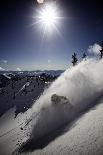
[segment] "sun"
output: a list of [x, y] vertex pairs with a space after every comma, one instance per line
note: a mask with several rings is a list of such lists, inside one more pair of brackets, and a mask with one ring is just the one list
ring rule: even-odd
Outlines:
[[49, 29], [53, 26], [57, 24], [57, 20], [58, 16], [56, 8], [55, 9], [52, 5], [48, 6], [50, 5], [46, 5], [45, 8], [42, 9], [40, 13], [39, 19], [42, 23], [45, 28]]
[[53, 31], [54, 29], [56, 30], [59, 24], [60, 18], [61, 18], [59, 14], [59, 10], [55, 3], [45, 3], [47, 4], [43, 5], [38, 9], [37, 14], [38, 15], [34, 16], [35, 21], [34, 24], [38, 24], [44, 32], [45, 33], [49, 33]]

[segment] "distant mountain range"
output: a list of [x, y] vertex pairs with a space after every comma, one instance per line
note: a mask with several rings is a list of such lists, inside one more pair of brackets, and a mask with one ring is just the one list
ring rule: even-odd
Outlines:
[[34, 71], [0, 71], [0, 74], [6, 74], [4, 73], [9, 74], [17, 74], [20, 75], [18, 74], [22, 75], [20, 74], [27, 75], [39, 75], [43, 73], [54, 75], [56, 76], [59, 75], [65, 71], [63, 70], [36, 70]]

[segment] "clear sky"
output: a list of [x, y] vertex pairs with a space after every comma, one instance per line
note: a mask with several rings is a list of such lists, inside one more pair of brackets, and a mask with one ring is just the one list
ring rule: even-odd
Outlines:
[[67, 69], [71, 62], [71, 56], [75, 51], [78, 55], [78, 58], [80, 58], [83, 52], [87, 52], [88, 46], [97, 43], [101, 42], [103, 39], [103, 8], [102, 1], [98, 0], [99, 1], [85, 0], [57, 0], [56, 3], [60, 11], [61, 15], [65, 18], [60, 21], [59, 30], [60, 34], [54, 31], [52, 35], [46, 35], [43, 40], [43, 35], [38, 25], [31, 26], [33, 22], [33, 17], [37, 9], [39, 9], [39, 5], [36, 0], [4, 0], [0, 5], [0, 68], [3, 68], [7, 70], [17, 70], [17, 68], [23, 70], [32, 70], [43, 69], [41, 70], [49, 69], [53, 70], [54, 69]]

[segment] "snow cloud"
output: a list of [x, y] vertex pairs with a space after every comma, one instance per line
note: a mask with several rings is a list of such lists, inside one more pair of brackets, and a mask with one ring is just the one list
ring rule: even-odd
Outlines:
[[90, 45], [88, 51], [90, 54], [99, 54], [101, 49], [101, 46], [99, 44], [95, 43], [94, 45]]
[[5, 69], [1, 67], [0, 66], [0, 71], [4, 71]]
[[1, 61], [5, 64], [7, 64], [8, 61], [7, 60], [3, 60]]
[[17, 68], [17, 71], [21, 71], [21, 69], [19, 68]]

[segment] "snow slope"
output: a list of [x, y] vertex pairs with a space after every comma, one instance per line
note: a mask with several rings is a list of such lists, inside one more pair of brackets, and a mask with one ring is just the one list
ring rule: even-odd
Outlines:
[[[19, 132], [19, 138], [18, 138], [20, 142], [19, 145], [21, 146], [20, 150], [27, 151], [32, 151], [26, 146], [29, 146], [29, 143], [33, 145], [31, 141], [35, 143], [40, 139], [42, 139], [48, 135], [51, 135], [51, 132], [53, 132], [68, 123], [72, 121], [91, 107], [95, 106], [103, 96], [103, 60], [97, 62], [93, 60], [87, 60], [89, 61], [84, 61], [79, 64], [75, 67], [71, 68], [66, 71], [47, 89], [44, 92], [41, 96], [35, 103], [32, 108], [28, 110], [25, 114], [20, 114], [22, 115], [18, 116], [22, 120], [17, 123], [17, 128], [15, 124], [14, 126], [14, 130], [13, 130], [9, 133], [12, 137], [15, 134], [13, 141], [17, 141], [17, 136]], [[95, 135], [100, 136], [102, 132], [97, 133], [97, 130], [99, 125], [101, 131], [103, 130], [102, 124], [102, 118], [98, 113], [103, 111], [100, 107], [98, 112], [98, 108], [96, 111], [96, 114], [92, 113], [93, 112], [88, 113], [86, 119], [80, 120], [80, 126], [78, 125], [74, 128], [69, 131], [60, 138], [60, 141], [57, 140], [57, 141], [50, 144], [52, 150], [48, 147], [46, 150], [46, 146], [42, 151], [37, 151], [34, 153], [41, 154], [56, 154], [56, 152], [59, 154], [62, 147], [61, 145], [63, 144], [63, 149], [61, 154], [67, 154], [69, 150], [69, 153], [71, 148], [75, 148], [74, 144], [76, 145], [76, 149], [80, 149], [79, 146], [79, 141], [81, 143], [83, 139], [82, 138], [89, 143], [89, 134], [86, 138], [85, 134], [86, 135], [89, 133], [87, 132], [93, 125], [96, 130], [95, 131]], [[92, 125], [94, 115], [98, 116], [96, 122], [98, 126], [94, 126], [94, 122]], [[7, 138], [9, 136], [2, 133], [1, 138], [1, 143], [5, 141], [4, 134]], [[57, 96], [57, 102], [53, 102], [52, 98], [55, 93]], [[81, 135], [82, 132], [83, 132], [83, 137], [81, 136], [79, 140], [76, 136]], [[13, 149], [18, 149], [18, 145], [14, 147], [14, 142], [13, 144]], [[82, 125], [86, 123], [86, 130], [84, 132], [84, 125]], [[76, 154], [76, 152], [71, 152], [71, 154]], [[14, 120], [14, 125], [17, 120], [18, 119]], [[90, 119], [90, 124], [91, 125], [87, 124]], [[58, 149], [59, 145], [60, 142], [60, 150]], [[22, 145], [26, 140], [27, 142]], [[91, 128], [91, 132], [93, 133], [93, 131]], [[62, 152], [66, 150], [66, 152], [64, 153]], [[98, 122], [101, 121], [100, 125]], [[68, 135], [67, 138], [66, 140], [66, 135]], [[79, 155], [79, 150], [77, 151]], [[22, 131], [19, 129], [22, 128]], [[8, 146], [10, 146], [9, 143]], [[75, 131], [74, 133], [72, 132]], [[101, 141], [102, 143], [102, 138]], [[73, 141], [72, 143], [70, 142]]]
[[71, 125], [72, 126], [67, 126], [66, 130], [66, 133], [61, 136], [57, 138], [44, 148], [43, 149], [39, 149], [34, 151], [32, 150], [29, 152], [22, 153], [22, 155], [61, 155], [103, 155], [103, 101], [101, 104], [94, 109], [90, 111]]
[[[48, 89], [44, 91], [43, 95], [38, 99], [32, 108], [32, 109], [31, 122], [34, 127], [31, 135], [31, 139], [37, 140], [39, 138], [58, 128], [62, 125], [70, 121], [80, 113], [86, 109], [94, 104], [103, 94], [103, 78], [101, 78], [103, 75], [103, 70], [102, 66], [103, 64], [103, 60], [98, 62], [94, 62], [90, 60], [88, 60], [88, 61], [80, 63], [77, 67], [70, 69], [69, 69], [56, 80]], [[64, 96], [69, 100], [68, 104], [58, 104], [54, 105], [51, 100], [52, 94], [56, 94], [60, 96]], [[37, 114], [38, 112], [37, 120], [33, 119], [35, 117], [35, 113]]]

